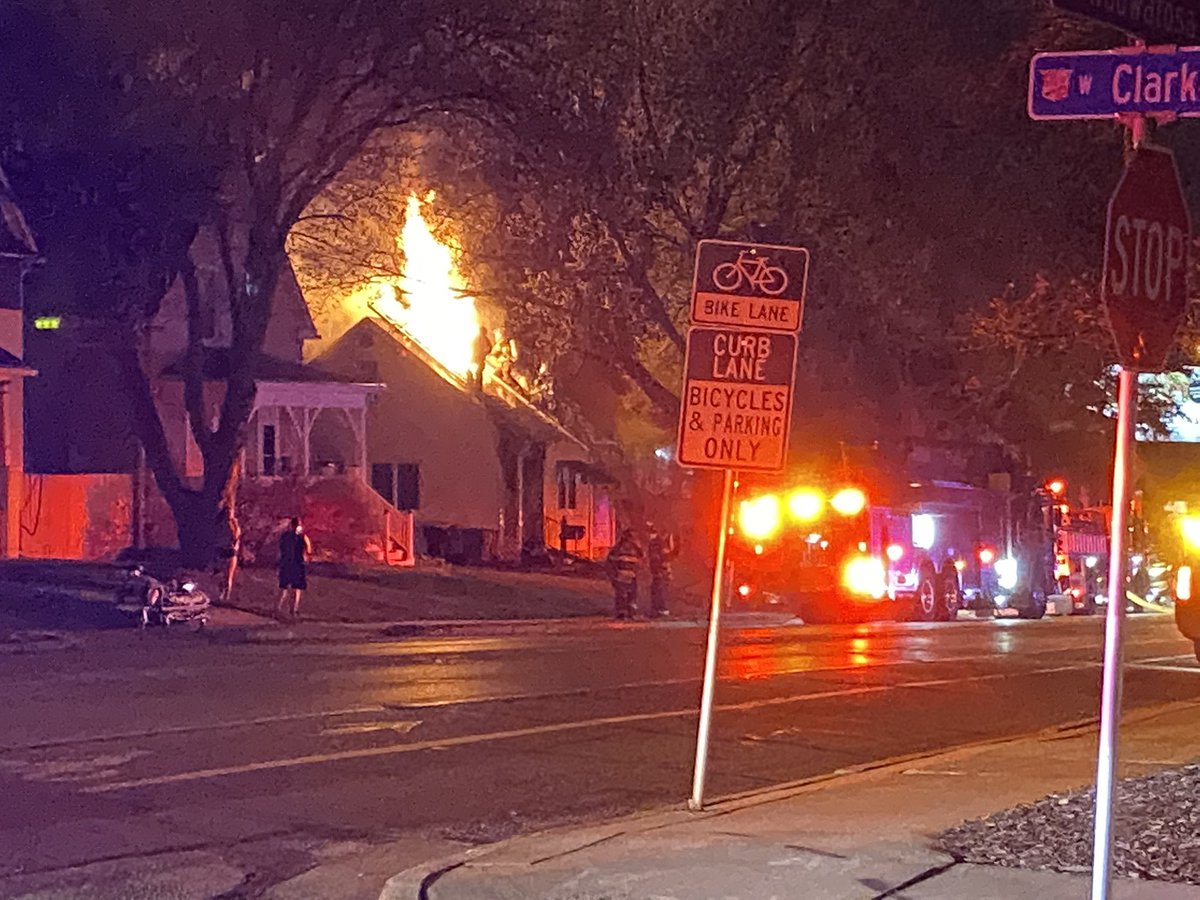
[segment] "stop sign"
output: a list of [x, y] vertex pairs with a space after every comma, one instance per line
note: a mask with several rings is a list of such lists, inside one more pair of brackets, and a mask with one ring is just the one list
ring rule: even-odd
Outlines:
[[1163, 367], [1187, 308], [1187, 274], [1190, 237], [1190, 215], [1182, 191], [1173, 155], [1165, 149], [1145, 147], [1134, 150], [1108, 206], [1102, 296], [1116, 344], [1119, 362], [1126, 368], [1145, 371]]

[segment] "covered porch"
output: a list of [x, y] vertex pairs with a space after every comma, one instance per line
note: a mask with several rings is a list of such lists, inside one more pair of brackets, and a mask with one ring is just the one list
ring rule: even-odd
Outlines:
[[256, 478], [323, 475], [347, 475], [364, 481], [368, 480], [367, 410], [372, 396], [383, 388], [379, 384], [318, 381], [259, 381], [255, 408], [249, 423], [249, 438], [244, 449], [243, 471], [246, 476]]

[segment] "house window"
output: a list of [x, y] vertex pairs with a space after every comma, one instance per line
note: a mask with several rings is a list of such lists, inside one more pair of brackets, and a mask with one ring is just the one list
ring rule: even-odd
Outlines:
[[579, 474], [576, 466], [569, 462], [561, 462], [556, 463], [556, 474], [558, 505], [558, 509], [577, 509], [577, 501]]
[[371, 484], [375, 491], [388, 502], [394, 505], [395, 497], [395, 466], [389, 463], [377, 464], [371, 466]]
[[378, 463], [372, 465], [371, 474], [372, 487], [389, 503], [399, 509], [406, 511], [420, 509], [420, 488], [419, 465], [414, 463]]
[[266, 476], [272, 476], [276, 474], [276, 427], [272, 424], [264, 424], [262, 428], [262, 474]]
[[412, 463], [401, 463], [396, 465], [396, 500], [394, 504], [400, 510], [417, 510], [420, 506], [420, 491], [419, 468], [418, 464]]

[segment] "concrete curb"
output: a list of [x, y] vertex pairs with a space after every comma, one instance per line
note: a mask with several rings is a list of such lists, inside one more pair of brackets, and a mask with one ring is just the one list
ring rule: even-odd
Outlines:
[[[531, 861], [568, 855], [620, 837], [645, 834], [679, 825], [728, 815], [746, 809], [785, 801], [822, 788], [859, 783], [887, 776], [902, 775], [917, 763], [947, 763], [988, 750], [1015, 745], [1045, 743], [1094, 733], [1099, 725], [1096, 717], [1090, 717], [1017, 736], [973, 742], [930, 752], [908, 754], [858, 765], [768, 788], [720, 797], [710, 802], [702, 812], [689, 811], [683, 804], [636, 813], [607, 822], [591, 825], [574, 825], [521, 835], [488, 845], [477, 847], [400, 872], [387, 881], [379, 900], [427, 900], [429, 889], [435, 881], [454, 870], [473, 863], [482, 863], [490, 856], [500, 856], [523, 843], [538, 844]], [[1126, 711], [1122, 721], [1125, 726], [1190, 708], [1200, 708], [1200, 701], [1177, 701], [1157, 706]]]

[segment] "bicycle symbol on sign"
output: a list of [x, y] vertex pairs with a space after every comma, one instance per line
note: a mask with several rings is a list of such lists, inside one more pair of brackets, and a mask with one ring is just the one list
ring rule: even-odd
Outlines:
[[721, 291], [732, 292], [738, 289], [744, 282], [770, 296], [777, 296], [785, 291], [788, 285], [788, 275], [782, 267], [768, 265], [769, 258], [765, 256], [756, 256], [746, 251], [740, 251], [736, 262], [725, 262], [718, 265], [712, 270], [712, 279], [715, 286]]

